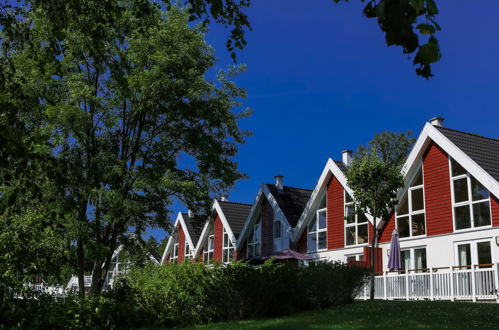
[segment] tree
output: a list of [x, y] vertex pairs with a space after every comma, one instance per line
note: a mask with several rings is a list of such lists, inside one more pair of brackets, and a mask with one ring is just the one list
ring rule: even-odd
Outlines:
[[[0, 64], [2, 77], [0, 99], [3, 109], [1, 125], [10, 133], [4, 138], [19, 141], [19, 148], [1, 150], [7, 161], [0, 167], [0, 178], [6, 190], [26, 189], [38, 191], [42, 207], [51, 209], [53, 223], [58, 219], [68, 241], [78, 276], [80, 294], [84, 295], [84, 274], [90, 270], [92, 274], [91, 294], [99, 292], [104, 283], [113, 252], [121, 242], [129, 239], [131, 229], [139, 237], [148, 226], [168, 228], [170, 206], [173, 198], [179, 198], [194, 210], [209, 209], [210, 197], [226, 192], [242, 176], [233, 159], [248, 133], [239, 129], [237, 120], [249, 114], [247, 110], [239, 110], [246, 92], [229, 80], [243, 67], [234, 67], [218, 72], [216, 82], [207, 79], [215, 62], [213, 49], [204, 41], [204, 26], [189, 27], [187, 11], [173, 6], [166, 12], [153, 0], [118, 1], [108, 0], [64, 0], [44, 1], [28, 1], [2, 19]], [[27, 177], [33, 163], [53, 189], [39, 191], [35, 178], [33, 188], [18, 179]], [[12, 198], [5, 201], [1, 214], [23, 213], [18, 194], [11, 194]]]
[[376, 257], [375, 251], [378, 241], [377, 220], [388, 221], [391, 211], [397, 204], [397, 191], [404, 186], [404, 178], [400, 170], [414, 140], [410, 137], [410, 133], [405, 134], [401, 133], [384, 132], [376, 135], [370, 143], [368, 147], [360, 147], [347, 171], [347, 184], [353, 190], [355, 209], [358, 214], [367, 214], [371, 216], [373, 220], [373, 234], [371, 245], [372, 252], [371, 265], [372, 270], [371, 275], [370, 298], [374, 300], [374, 284]]

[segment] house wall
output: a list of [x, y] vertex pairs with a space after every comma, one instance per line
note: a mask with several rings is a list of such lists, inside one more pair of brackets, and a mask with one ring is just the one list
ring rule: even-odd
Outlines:
[[499, 199], [495, 196], [491, 194], [490, 202], [491, 204], [492, 221], [492, 225], [495, 227], [499, 227]]
[[216, 216], [214, 223], [214, 260], [218, 262], [222, 262], [222, 258], [223, 238], [223, 224], [221, 220], [219, 215]]
[[448, 155], [438, 146], [434, 143], [431, 143], [423, 157], [424, 186], [427, 236], [431, 236], [450, 233], [453, 233], [453, 224], [450, 180]]
[[270, 204], [267, 199], [268, 198], [263, 198], [261, 207], [262, 225], [262, 232], [261, 236], [262, 240], [261, 244], [262, 244], [261, 248], [262, 256], [269, 256], [273, 254], [273, 230], [274, 212]]
[[327, 222], [328, 250], [339, 249], [344, 248], [344, 189], [336, 177], [333, 177], [327, 186]]
[[236, 260], [242, 260], [247, 258], [247, 240], [244, 240], [242, 244], [241, 250], [237, 253], [236, 258]]
[[178, 262], [180, 263], [184, 261], [185, 242], [186, 236], [185, 238], [185, 233], [181, 225], [182, 224], [179, 224], [178, 237]]

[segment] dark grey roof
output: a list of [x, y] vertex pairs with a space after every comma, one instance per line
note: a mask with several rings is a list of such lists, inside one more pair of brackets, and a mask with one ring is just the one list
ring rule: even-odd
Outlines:
[[252, 205], [250, 204], [240, 203], [225, 201], [219, 201], [219, 204], [230, 227], [237, 239], [244, 226], [246, 220], [251, 209]]
[[459, 148], [495, 179], [499, 182], [499, 140], [485, 137], [470, 133], [467, 133], [443, 127], [435, 127]]
[[336, 164], [345, 175], [347, 171], [347, 168], [343, 162], [341, 161], [334, 160], [334, 161]]
[[188, 213], [182, 213], [182, 215], [187, 227], [187, 229], [192, 240], [194, 245], [196, 246], [203, 228], [204, 226], [204, 222], [199, 219], [192, 219], [190, 218]]
[[291, 226], [295, 227], [306, 205], [309, 200], [312, 190], [292, 187], [284, 186], [283, 188], [283, 192], [278, 192], [277, 187], [273, 184], [266, 184], [266, 185], [276, 200], [280, 208]]

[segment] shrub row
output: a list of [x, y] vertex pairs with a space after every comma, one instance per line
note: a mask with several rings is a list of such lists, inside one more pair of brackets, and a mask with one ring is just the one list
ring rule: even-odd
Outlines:
[[184, 326], [210, 322], [284, 315], [310, 309], [317, 309], [339, 304], [350, 303], [365, 279], [366, 269], [339, 263], [318, 263], [306, 267], [266, 264], [259, 268], [250, 267], [243, 263], [237, 262], [229, 266], [215, 265], [208, 267], [198, 263], [171, 264], [163, 266], [148, 265], [134, 270], [120, 281], [116, 288], [99, 296], [80, 299], [75, 297], [57, 298], [42, 295], [35, 299], [11, 299], [3, 301], [0, 312], [0, 326], [25, 328], [111, 328]]

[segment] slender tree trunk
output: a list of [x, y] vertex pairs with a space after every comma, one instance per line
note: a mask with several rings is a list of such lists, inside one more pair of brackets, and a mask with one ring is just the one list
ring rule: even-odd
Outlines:
[[78, 238], [77, 243], [77, 249], [76, 253], [77, 257], [77, 274], [78, 278], [79, 296], [83, 298], [85, 295], [84, 271], [84, 256], [83, 243], [81, 238]]
[[[373, 234], [371, 250], [371, 269], [370, 290], [370, 300], [374, 300], [375, 289], [374, 284], [375, 286], [375, 275], [376, 255], [376, 251], [377, 229], [377, 220], [375, 216], [373, 216]], [[376, 214], [376, 210], [374, 210], [373, 214]]]

